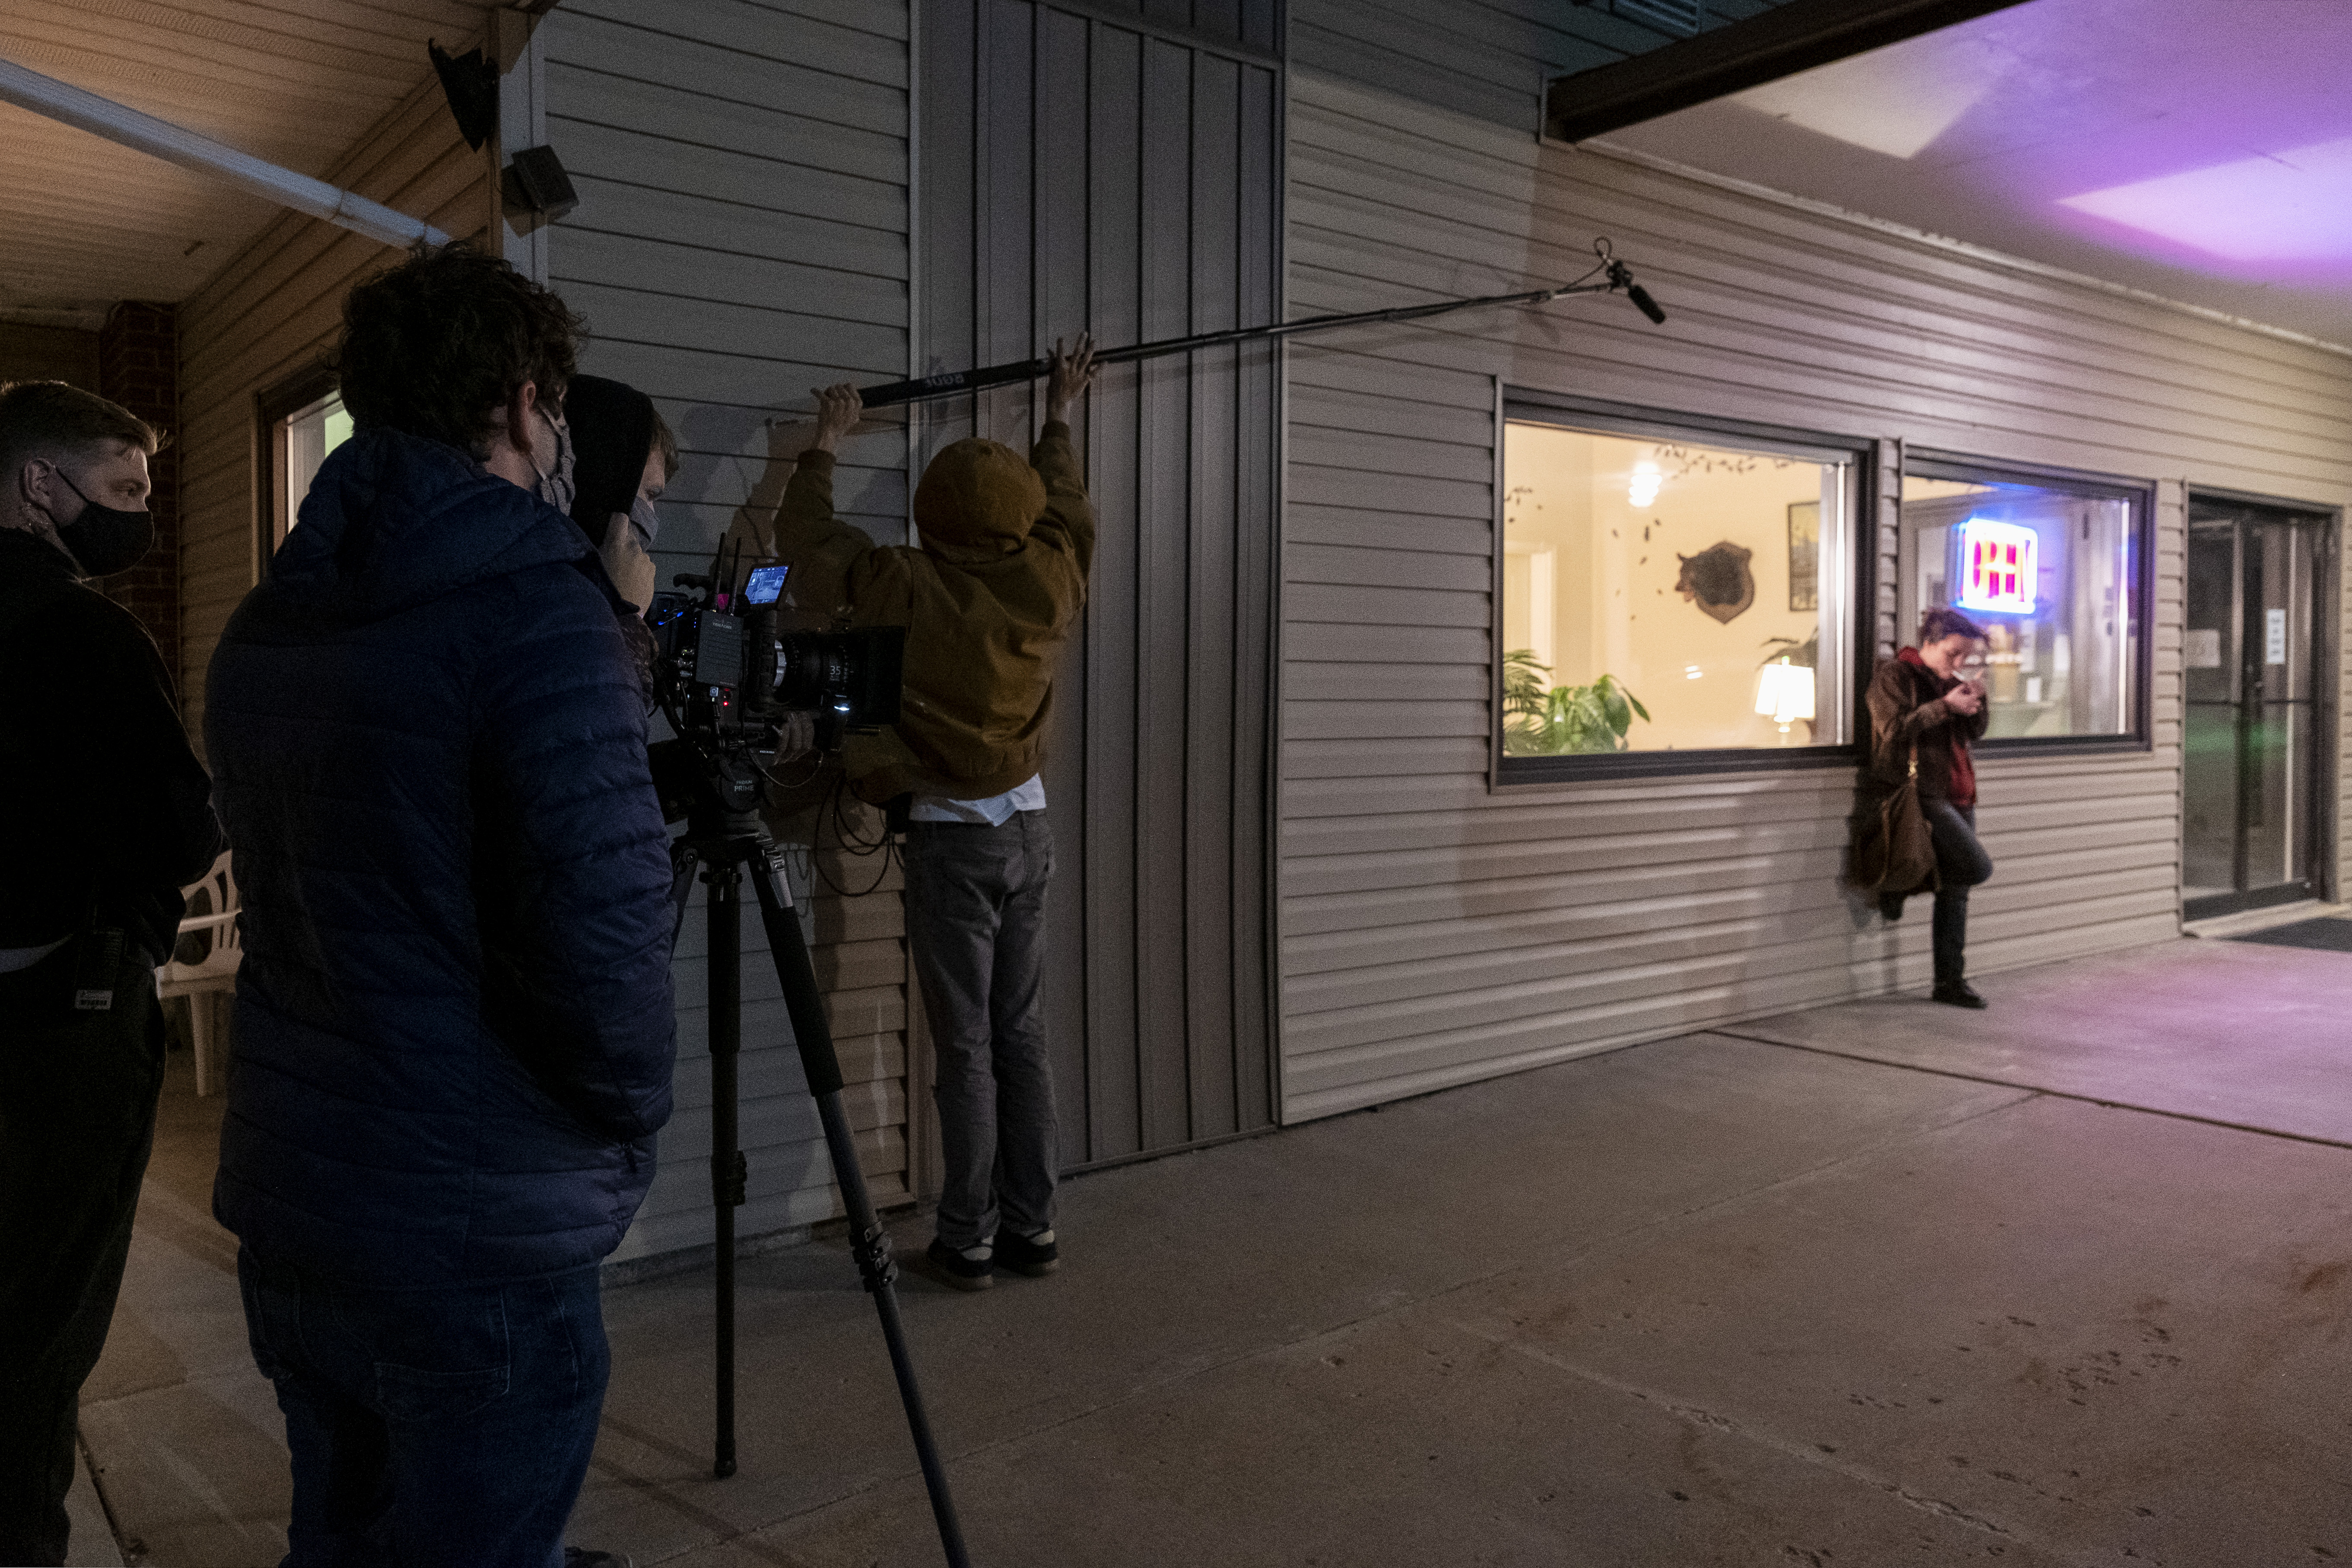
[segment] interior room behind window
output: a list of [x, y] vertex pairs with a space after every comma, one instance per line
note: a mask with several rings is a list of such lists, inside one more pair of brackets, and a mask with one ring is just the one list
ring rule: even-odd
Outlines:
[[[1811, 457], [1513, 422], [1506, 426], [1503, 646], [1521, 670], [1531, 661], [1547, 689], [1576, 689], [1610, 675], [1648, 710], [1623, 736], [1628, 751], [1740, 749], [1840, 744], [1847, 736], [1842, 647], [1852, 555], [1845, 542], [1853, 464]], [[1506, 727], [1506, 754], [1531, 754], [1540, 749]]]
[[2118, 735], [2132, 731], [2135, 711], [2134, 509], [2130, 500], [2038, 485], [1966, 481], [1911, 475], [1906, 480], [1903, 510], [1908, 625], [1932, 607], [1956, 606], [1987, 628], [1988, 739]]
[[271, 542], [273, 551], [298, 520], [299, 506], [326, 456], [349, 438], [354, 426], [339, 394], [332, 393], [278, 422], [274, 433], [278, 447], [273, 457], [278, 468], [276, 490], [278, 504]]

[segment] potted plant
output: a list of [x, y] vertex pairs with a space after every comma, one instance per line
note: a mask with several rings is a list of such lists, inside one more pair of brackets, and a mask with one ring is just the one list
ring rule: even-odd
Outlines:
[[1590, 684], [1571, 687], [1549, 687], [1550, 668], [1538, 661], [1530, 648], [1507, 652], [1504, 667], [1505, 751], [1509, 754], [1539, 755], [1620, 752], [1629, 749], [1627, 736], [1633, 719], [1651, 720], [1645, 707], [1612, 676], [1603, 673]]

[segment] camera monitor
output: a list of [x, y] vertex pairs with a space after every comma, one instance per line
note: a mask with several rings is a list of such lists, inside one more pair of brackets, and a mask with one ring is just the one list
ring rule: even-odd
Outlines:
[[790, 567], [784, 563], [754, 568], [750, 574], [742, 593], [742, 598], [748, 604], [756, 605], [775, 604], [780, 595]]

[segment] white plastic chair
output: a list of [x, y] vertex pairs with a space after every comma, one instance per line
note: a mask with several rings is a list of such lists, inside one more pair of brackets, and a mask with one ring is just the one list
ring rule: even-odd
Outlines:
[[178, 926], [179, 937], [171, 958], [156, 970], [160, 997], [188, 996], [197, 1096], [215, 1093], [213, 1056], [215, 1029], [214, 1007], [217, 994], [233, 991], [242, 952], [237, 920], [239, 907], [229, 852], [224, 851], [203, 879], [184, 889], [189, 910]]

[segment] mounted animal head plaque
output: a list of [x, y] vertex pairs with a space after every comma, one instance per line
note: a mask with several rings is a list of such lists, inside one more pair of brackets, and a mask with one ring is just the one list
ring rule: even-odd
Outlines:
[[1749, 563], [1753, 553], [1749, 549], [1726, 541], [1692, 556], [1676, 555], [1682, 568], [1676, 586], [1678, 592], [1720, 623], [1729, 623], [1750, 607], [1756, 598], [1756, 585]]

